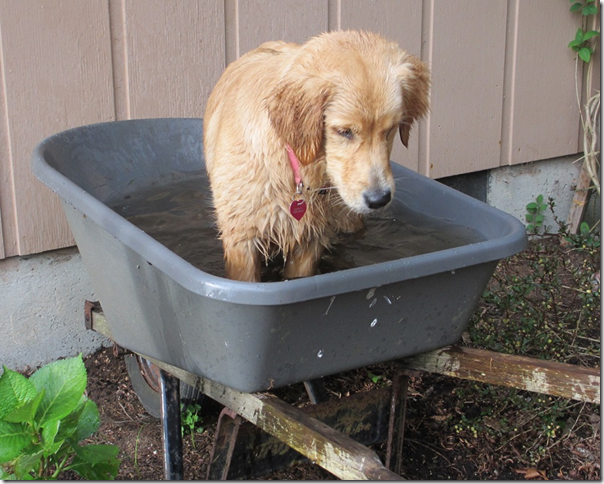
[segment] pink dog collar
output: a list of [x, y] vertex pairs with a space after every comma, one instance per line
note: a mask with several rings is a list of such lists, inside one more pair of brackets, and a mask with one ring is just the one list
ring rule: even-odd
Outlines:
[[302, 179], [300, 169], [300, 163], [298, 159], [293, 150], [289, 144], [287, 144], [286, 147], [291, 165], [294, 171], [294, 175], [295, 179], [296, 187], [298, 187], [302, 184], [303, 186]]
[[307, 209], [307, 205], [304, 199], [303, 191], [302, 190], [304, 186], [302, 180], [300, 167], [300, 163], [291, 146], [287, 143], [286, 147], [291, 165], [294, 172], [294, 177], [296, 188], [292, 201], [289, 207], [290, 214], [298, 221], [303, 217]]

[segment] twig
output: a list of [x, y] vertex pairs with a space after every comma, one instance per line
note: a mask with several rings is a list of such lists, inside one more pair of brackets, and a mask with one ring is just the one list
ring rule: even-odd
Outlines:
[[121, 403], [121, 402], [118, 401], [118, 403], [121, 408], [128, 418], [132, 421], [134, 421], [134, 420], [127, 412], [124, 407]]
[[441, 457], [446, 461], [447, 461], [450, 466], [452, 465], [451, 461], [435, 449], [432, 447], [417, 440], [413, 439], [405, 439], [406, 442], [413, 443], [417, 444], [424, 447], [440, 456]]
[[600, 339], [596, 339], [578, 335], [576, 335], [572, 332], [564, 330], [563, 329], [563, 333], [574, 336], [576, 338], [577, 338], [590, 341], [597, 343], [600, 343], [601, 341]]

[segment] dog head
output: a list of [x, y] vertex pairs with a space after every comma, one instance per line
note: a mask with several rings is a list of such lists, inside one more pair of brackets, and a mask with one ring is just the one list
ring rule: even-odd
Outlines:
[[292, 147], [303, 166], [323, 157], [327, 174], [343, 200], [355, 212], [364, 213], [388, 204], [394, 192], [394, 183], [389, 160], [397, 127], [403, 144], [407, 147], [412, 124], [428, 112], [429, 73], [426, 65], [394, 44], [375, 34], [348, 31], [327, 33], [312, 39], [302, 46], [267, 100], [268, 113], [273, 127], [281, 138]]

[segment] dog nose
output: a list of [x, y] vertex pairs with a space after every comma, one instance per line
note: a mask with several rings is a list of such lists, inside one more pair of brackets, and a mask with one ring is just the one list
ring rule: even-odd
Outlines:
[[377, 209], [382, 207], [386, 205], [390, 202], [391, 198], [391, 190], [389, 189], [384, 190], [380, 189], [375, 190], [370, 190], [366, 191], [363, 195], [365, 203], [369, 209]]

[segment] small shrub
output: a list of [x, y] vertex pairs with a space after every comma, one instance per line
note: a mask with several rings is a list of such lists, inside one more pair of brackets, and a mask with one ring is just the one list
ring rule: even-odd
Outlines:
[[544, 201], [543, 195], [538, 195], [535, 200], [526, 205], [526, 213], [525, 217], [527, 224], [526, 229], [529, 234], [538, 234], [543, 227], [544, 220], [545, 216], [544, 213], [548, 206]]
[[36, 479], [57, 479], [62, 471], [71, 470], [87, 480], [115, 479], [121, 462], [117, 457], [118, 447], [111, 445], [80, 445], [81, 441], [96, 432], [100, 424], [99, 414], [96, 404], [84, 395], [87, 383], [86, 371], [81, 355], [74, 358], [62, 360], [45, 365], [28, 378], [5, 367], [0, 380], [0, 478], [5, 479], [31, 480]]
[[202, 407], [197, 403], [188, 403], [190, 404], [181, 403], [181, 432], [182, 436], [186, 435], [187, 433], [191, 435], [193, 448], [195, 448], [195, 444], [194, 433], [203, 433], [204, 429], [201, 425], [202, 419], [199, 413]]

